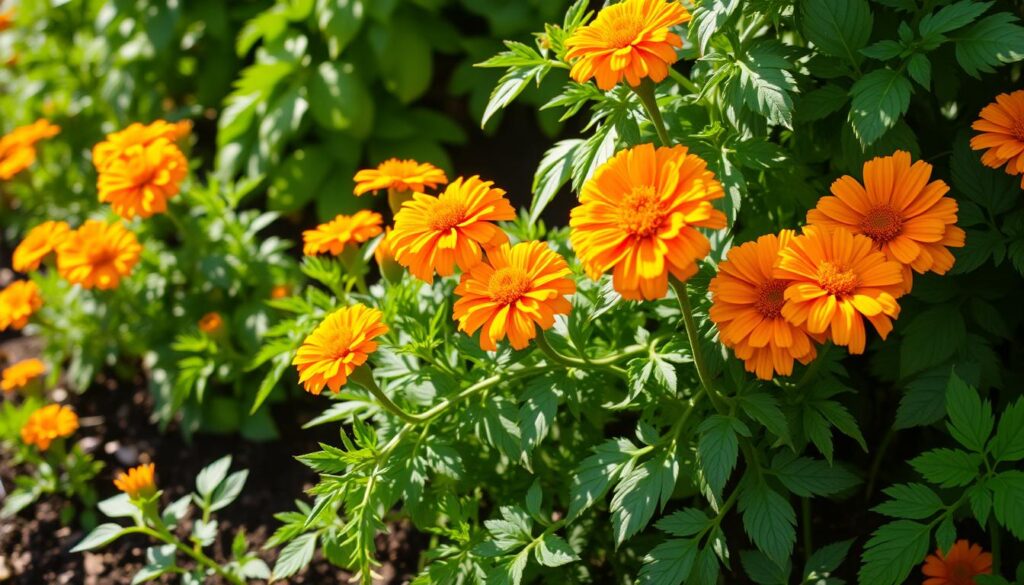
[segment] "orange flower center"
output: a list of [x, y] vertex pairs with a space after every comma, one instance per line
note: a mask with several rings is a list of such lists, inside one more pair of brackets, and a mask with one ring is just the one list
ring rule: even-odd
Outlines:
[[1024, 142], [1024, 118], [1020, 118], [1015, 121], [1011, 131], [1013, 136], [1020, 142]]
[[623, 48], [633, 45], [636, 41], [643, 29], [643, 21], [636, 16], [625, 11], [619, 11], [619, 14], [609, 15], [612, 16], [601, 29], [604, 34], [604, 38], [610, 47]]
[[819, 286], [833, 295], [839, 296], [851, 294], [859, 284], [859, 278], [853, 270], [849, 269], [844, 266], [838, 265], [830, 261], [824, 261], [818, 268], [817, 278]]
[[428, 225], [435, 231], [446, 231], [455, 227], [464, 220], [467, 209], [465, 205], [461, 201], [439, 200], [430, 211], [427, 220]]
[[755, 309], [766, 319], [775, 319], [780, 317], [784, 301], [784, 292], [789, 282], [781, 280], [771, 279], [761, 284], [758, 290], [758, 297], [755, 303]]
[[488, 291], [493, 300], [503, 305], [512, 304], [519, 300], [530, 290], [532, 282], [528, 274], [520, 268], [511, 266], [499, 269], [492, 275], [488, 283]]
[[864, 217], [860, 225], [862, 232], [878, 244], [884, 244], [895, 238], [901, 233], [903, 218], [901, 214], [889, 206], [880, 206], [869, 211]]
[[651, 186], [637, 186], [622, 200], [619, 210], [619, 224], [622, 229], [634, 235], [641, 237], [647, 237], [657, 232], [666, 215], [660, 199]]

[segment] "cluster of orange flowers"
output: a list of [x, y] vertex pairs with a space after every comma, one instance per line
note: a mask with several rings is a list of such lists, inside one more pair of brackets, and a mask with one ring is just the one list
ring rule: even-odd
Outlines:
[[21, 438], [26, 445], [34, 445], [41, 451], [46, 451], [53, 441], [71, 436], [79, 427], [78, 417], [70, 407], [55, 404], [51, 404], [33, 412], [21, 430]]
[[6, 393], [10, 393], [17, 389], [25, 387], [31, 382], [45, 373], [46, 367], [44, 363], [38, 359], [34, 358], [31, 358], [19, 361], [5, 368], [0, 375], [0, 390]]
[[43, 302], [38, 286], [32, 281], [16, 280], [0, 291], [0, 332], [10, 328], [21, 330], [28, 322], [29, 317], [42, 307]]
[[14, 268], [22, 273], [37, 270], [49, 253], [56, 253], [56, 265], [59, 274], [71, 284], [78, 284], [84, 287], [105, 290], [116, 288], [122, 278], [129, 275], [139, 259], [141, 247], [135, 235], [119, 222], [109, 223], [98, 220], [87, 220], [77, 229], [72, 230], [66, 222], [49, 221], [32, 228], [13, 253], [12, 263]]
[[100, 202], [110, 203], [113, 211], [125, 219], [137, 217], [148, 218], [154, 214], [166, 212], [168, 200], [177, 195], [188, 170], [188, 161], [175, 142], [188, 135], [192, 123], [185, 121], [172, 124], [162, 120], [158, 120], [148, 125], [135, 123], [120, 131], [108, 135], [106, 140], [96, 145], [93, 150], [93, 161], [98, 173], [97, 188]]
[[32, 124], [19, 127], [0, 138], [0, 180], [9, 180], [32, 164], [36, 161], [37, 153], [35, 146], [40, 140], [52, 137], [60, 132], [60, 127], [49, 123], [47, 120], [39, 120]]

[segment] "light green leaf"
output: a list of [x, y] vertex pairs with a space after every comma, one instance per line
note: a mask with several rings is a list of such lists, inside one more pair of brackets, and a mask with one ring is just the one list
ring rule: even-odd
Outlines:
[[699, 465], [710, 488], [716, 494], [721, 494], [737, 462], [738, 456], [738, 440], [733, 425], [734, 418], [721, 415], [713, 415], [704, 421], [698, 428], [700, 435], [697, 449]]
[[887, 68], [874, 70], [860, 78], [853, 86], [850, 94], [852, 98], [849, 120], [858, 138], [863, 146], [869, 146], [880, 138], [901, 119], [909, 106], [912, 87], [910, 83], [902, 74]]
[[707, 527], [710, 521], [707, 515], [704, 511], [694, 508], [685, 508], [685, 509], [677, 511], [670, 515], [662, 518], [656, 523], [656, 527], [660, 530], [676, 537], [687, 537], [696, 535]]
[[96, 527], [73, 548], [71, 550], [72, 553], [85, 551], [94, 549], [108, 544], [126, 533], [126, 529], [117, 524], [111, 523], [105, 523]]
[[310, 82], [309, 92], [311, 109], [314, 120], [325, 129], [347, 131], [357, 138], [365, 138], [373, 128], [374, 110], [373, 99], [351, 64], [345, 63], [324, 62], [319, 65]]
[[286, 545], [281, 551], [275, 563], [270, 581], [276, 581], [290, 577], [309, 564], [315, 552], [318, 534], [314, 532], [300, 535]]
[[327, 43], [331, 59], [338, 59], [342, 52], [355, 37], [361, 29], [364, 13], [362, 0], [318, 0], [316, 11], [317, 24]]
[[579, 560], [578, 556], [565, 540], [553, 534], [546, 534], [538, 545], [534, 549], [534, 553], [537, 561], [542, 565], [548, 567], [558, 567]]
[[637, 447], [627, 439], [611, 439], [595, 448], [595, 453], [582, 461], [572, 477], [568, 518], [573, 519], [607, 493], [609, 487], [632, 462], [631, 452]]
[[226, 477], [231, 464], [232, 459], [230, 455], [227, 455], [210, 464], [202, 469], [197, 476], [196, 481], [196, 490], [198, 494], [204, 498], [209, 498], [213, 494], [215, 489], [223, 482]]

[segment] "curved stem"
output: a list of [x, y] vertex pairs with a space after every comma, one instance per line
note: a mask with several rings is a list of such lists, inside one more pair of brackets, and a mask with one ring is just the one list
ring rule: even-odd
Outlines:
[[425, 421], [420, 415], [415, 415], [406, 411], [395, 403], [382, 391], [373, 378], [372, 374], [367, 366], [360, 366], [350, 375], [350, 380], [361, 386], [370, 392], [381, 406], [389, 412], [407, 423], [417, 424]]
[[669, 72], [670, 77], [678, 84], [693, 94], [698, 95], [701, 93], [701, 89], [691, 80], [678, 71], [670, 67]]
[[686, 285], [673, 277], [669, 277], [669, 282], [676, 294], [684, 321], [691, 352], [701, 385], [717, 411], [721, 413], [726, 412], [727, 408], [721, 403], [721, 399], [710, 385], [711, 377], [703, 358], [697, 327], [693, 315], [693, 311], [688, 296]]
[[654, 84], [648, 80], [644, 80], [639, 86], [632, 88], [646, 110], [651, 121], [663, 146], [671, 146], [671, 141], [669, 137], [661, 114], [657, 104], [654, 88]]
[[537, 345], [550, 360], [568, 367], [579, 368], [583, 368], [596, 366], [622, 377], [628, 379], [628, 373], [620, 367], [616, 366], [606, 358], [598, 361], [577, 358], [563, 354], [558, 351], [549, 344], [543, 332], [536, 339]]
[[155, 530], [148, 527], [140, 527], [139, 532], [146, 534], [155, 539], [175, 546], [175, 548], [188, 556], [198, 563], [207, 567], [212, 570], [233, 585], [246, 585], [243, 581], [227, 571], [216, 562], [200, 550], [192, 549], [164, 528], [162, 526], [160, 530]]

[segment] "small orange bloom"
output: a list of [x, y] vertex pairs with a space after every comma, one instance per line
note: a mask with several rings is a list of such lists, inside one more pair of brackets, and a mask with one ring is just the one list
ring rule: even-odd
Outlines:
[[14, 18], [15, 13], [15, 9], [12, 7], [0, 13], [0, 32], [4, 31], [8, 29], [12, 26]]
[[388, 332], [388, 327], [382, 323], [382, 311], [357, 304], [350, 307], [344, 307], [330, 314], [303, 342], [297, 352], [292, 364], [297, 366], [300, 381], [308, 392], [318, 396], [326, 385], [336, 394], [347, 382], [348, 376], [359, 366], [363, 365], [379, 345], [373, 339]]
[[395, 225], [388, 242], [398, 262], [409, 269], [414, 276], [428, 283], [432, 282], [435, 271], [441, 276], [452, 276], [456, 265], [465, 272], [481, 261], [483, 248], [492, 248], [507, 242], [509, 237], [493, 222], [515, 219], [515, 212], [502, 189], [493, 187], [493, 182], [481, 180], [477, 175], [467, 179], [460, 177], [448, 186], [445, 191], [436, 197], [416, 192], [412, 200], [405, 203], [395, 217]]
[[710, 242], [697, 228], [720, 229], [726, 226], [726, 216], [710, 202], [724, 196], [722, 187], [704, 161], [681, 146], [655, 148], [649, 143], [620, 152], [599, 168], [581, 191], [580, 205], [572, 210], [570, 221], [570, 241], [589, 276], [596, 280], [608, 270], [613, 270], [613, 286], [624, 298], [632, 300], [663, 298], [667, 292], [669, 275], [684, 281], [697, 272], [696, 263], [710, 252]]
[[459, 329], [471, 335], [480, 329], [480, 343], [483, 350], [496, 351], [496, 342], [507, 336], [513, 348], [523, 350], [537, 334], [536, 327], [546, 330], [553, 326], [556, 314], [568, 314], [572, 307], [564, 295], [572, 295], [576, 289], [571, 270], [564, 259], [541, 241], [522, 242], [511, 247], [505, 244], [488, 252], [486, 261], [480, 262], [463, 275], [454, 293], [459, 297], [454, 306], [454, 318], [459, 321]]
[[130, 275], [139, 258], [142, 249], [135, 235], [124, 227], [123, 223], [107, 223], [96, 220], [88, 220], [79, 228], [71, 232], [68, 236], [57, 248], [57, 265], [60, 275], [72, 284], [80, 284], [85, 288], [112, 289], [118, 286], [121, 278]]
[[130, 469], [126, 472], [122, 472], [115, 478], [114, 482], [115, 487], [126, 494], [133, 499], [146, 498], [150, 497], [156, 493], [155, 477], [155, 465], [152, 463], [140, 465]]
[[271, 299], [279, 299], [287, 297], [291, 295], [291, 287], [287, 285], [282, 284], [276, 285], [271, 289], [270, 296]]
[[43, 302], [38, 286], [33, 281], [16, 280], [0, 292], [0, 332], [10, 327], [20, 330], [27, 324], [29, 317], [33, 314], [42, 306]]
[[41, 119], [30, 125], [18, 127], [0, 139], [0, 180], [8, 180], [32, 164], [36, 159], [36, 153], [35, 144], [40, 140], [54, 136], [60, 131], [60, 127], [50, 123], [46, 120]]
[[809, 334], [818, 335], [830, 332], [832, 341], [838, 345], [848, 346], [851, 354], [862, 354], [867, 341], [862, 316], [869, 320], [884, 339], [892, 329], [891, 319], [898, 317], [900, 307], [895, 300], [904, 292], [902, 267], [898, 262], [888, 261], [868, 237], [840, 229], [831, 230], [816, 226], [808, 226], [783, 249], [773, 272], [773, 278], [791, 281], [784, 293], [785, 302], [781, 314], [792, 324], [805, 327]]
[[433, 188], [449, 182], [444, 171], [429, 163], [420, 163], [414, 160], [401, 160], [392, 158], [383, 162], [374, 169], [365, 169], [358, 171], [354, 178], [355, 184], [354, 195], [360, 196], [367, 192], [388, 189], [400, 192], [409, 191], [422, 192], [427, 188]]
[[981, 159], [983, 164], [994, 169], [1006, 164], [1005, 173], [1012, 175], [1022, 174], [1021, 186], [1024, 190], [1024, 90], [1018, 90], [1011, 93], [1004, 93], [997, 96], [996, 101], [982, 108], [979, 119], [972, 124], [972, 129], [982, 132], [971, 139], [970, 144], [973, 150], [986, 150]]
[[851, 176], [844, 176], [834, 182], [831, 188], [833, 196], [822, 197], [815, 208], [807, 213], [808, 224], [842, 229], [869, 237], [889, 260], [897, 261], [904, 266], [904, 285], [909, 293], [913, 276], [911, 269], [919, 273], [932, 272], [943, 275], [953, 266], [955, 259], [947, 247], [964, 247], [965, 232], [956, 226], [958, 205], [955, 199], [945, 196], [950, 187], [942, 180], [929, 181], [933, 166], [921, 160], [911, 164], [910, 153], [897, 150], [892, 156], [874, 158], [863, 166], [864, 186]]
[[47, 221], [32, 228], [14, 251], [12, 259], [12, 267], [19, 272], [29, 272], [37, 269], [44, 258], [50, 253], [55, 251], [56, 247], [64, 240], [71, 231], [69, 225], [62, 221]]
[[79, 424], [77, 416], [71, 408], [57, 404], [51, 404], [33, 412], [21, 430], [21, 438], [26, 445], [34, 445], [41, 451], [47, 451], [53, 440], [68, 437], [78, 429]]
[[755, 373], [760, 379], [771, 380], [774, 374], [791, 375], [795, 359], [805, 364], [813, 360], [816, 354], [813, 339], [802, 329], [787, 322], [781, 314], [785, 302], [784, 293], [790, 281], [773, 278], [773, 268], [779, 257], [779, 251], [787, 246], [795, 234], [792, 230], [782, 230], [778, 237], [772, 234], [762, 236], [755, 242], [748, 242], [730, 249], [726, 260], [719, 264], [718, 274], [709, 285], [713, 301], [709, 315], [719, 329], [721, 342], [734, 350], [737, 356], [744, 361], [746, 370]]
[[361, 210], [352, 215], [339, 215], [329, 222], [322, 224], [311, 230], [303, 231], [303, 238], [304, 242], [303, 253], [308, 256], [327, 253], [337, 256], [349, 245], [358, 245], [382, 233], [383, 218], [379, 213], [366, 210]]
[[44, 374], [46, 369], [45, 365], [41, 360], [34, 358], [24, 360], [20, 361], [4, 369], [0, 378], [0, 388], [5, 392], [10, 392], [16, 389], [25, 387], [28, 383]]
[[223, 326], [223, 319], [219, 313], [215, 312], [208, 312], [199, 321], [198, 326], [201, 331], [207, 334], [212, 334], [221, 330]]
[[987, 575], [992, 573], [992, 555], [983, 551], [979, 545], [970, 543], [966, 540], [961, 539], [956, 542], [945, 555], [938, 548], [934, 555], [927, 556], [921, 570], [926, 578], [922, 585], [976, 585], [974, 577], [980, 575]]
[[596, 77], [598, 88], [609, 91], [625, 78], [629, 85], [636, 88], [645, 77], [659, 83], [668, 75], [670, 66], [678, 59], [675, 49], [683, 46], [682, 39], [669, 29], [692, 19], [690, 13], [676, 0], [626, 0], [602, 9], [591, 24], [578, 28], [566, 42], [567, 51], [566, 60], [574, 61], [569, 75], [580, 84]]
[[107, 135], [105, 140], [94, 146], [93, 151], [93, 162], [98, 171], [102, 172], [118, 158], [130, 158], [141, 149], [145, 149], [158, 141], [163, 140], [173, 143], [178, 141], [187, 136], [191, 130], [191, 122], [187, 120], [171, 123], [161, 120], [157, 120], [150, 124], [133, 123], [124, 129]]

